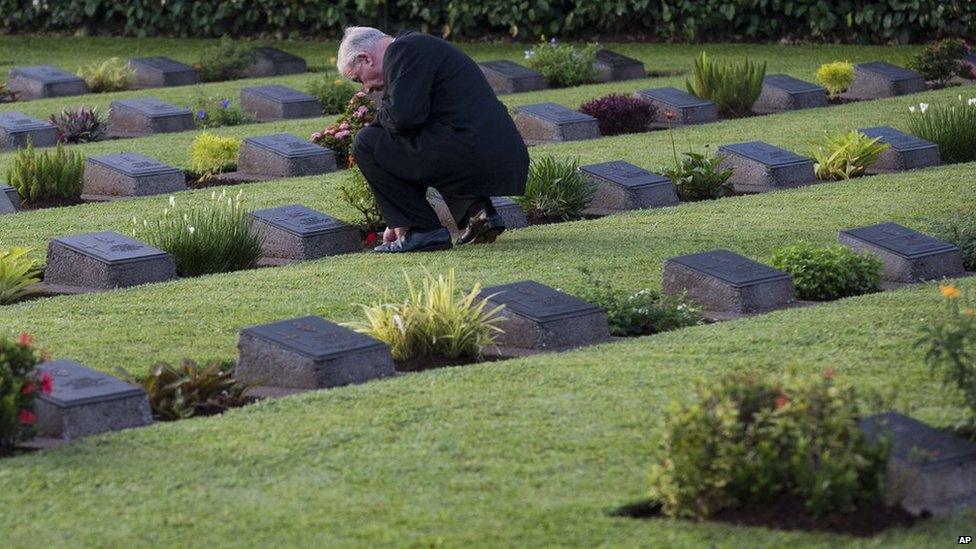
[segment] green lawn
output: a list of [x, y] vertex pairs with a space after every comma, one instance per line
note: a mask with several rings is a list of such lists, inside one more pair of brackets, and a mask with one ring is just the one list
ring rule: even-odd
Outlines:
[[[607, 515], [614, 507], [646, 497], [648, 468], [668, 401], [689, 401], [694, 378], [712, 379], [729, 372], [815, 372], [832, 365], [843, 383], [895, 392], [896, 408], [940, 426], [965, 417], [960, 399], [931, 377], [913, 346], [921, 322], [938, 311], [938, 293], [931, 284], [905, 289], [552, 355], [434, 371], [262, 403], [229, 414], [95, 437], [66, 448], [0, 461], [0, 504], [6, 510], [0, 536], [10, 546], [360, 546], [364, 545], [591, 546], [921, 546], [950, 543], [973, 527], [976, 514], [960, 514], [866, 540], [693, 522], [615, 518]], [[463, 285], [535, 279], [573, 293], [584, 284], [578, 268], [586, 265], [626, 290], [660, 286], [662, 261], [673, 255], [723, 247], [763, 261], [778, 247], [801, 239], [828, 244], [841, 229], [890, 219], [924, 231], [930, 221], [956, 209], [976, 207], [971, 163], [754, 196], [732, 198], [516, 231], [491, 246], [403, 257], [356, 254], [276, 268], [225, 274], [97, 294], [38, 300], [1, 308], [0, 333], [28, 330], [57, 357], [71, 357], [108, 372], [118, 367], [140, 374], [156, 359], [235, 357], [237, 330], [251, 324], [313, 313], [338, 321], [352, 320], [380, 287], [403, 293], [402, 273], [442, 272], [456, 266]], [[675, 132], [680, 149], [759, 139], [802, 152], [824, 131], [884, 124], [902, 127], [908, 102], [954, 100], [959, 89], [921, 95], [686, 128]], [[52, 236], [95, 230], [126, 230], [132, 219], [158, 211], [167, 199], [156, 197], [0, 216], [0, 242], [44, 248]], [[112, 55], [160, 54], [191, 61], [202, 41], [52, 39], [50, 48], [16, 37], [0, 37], [0, 60], [84, 62]], [[769, 60], [771, 70], [806, 76], [822, 60], [906, 59], [909, 49], [708, 45], [707, 50]], [[654, 170], [672, 157], [666, 131], [532, 148], [532, 154], [578, 155], [584, 163], [620, 158]], [[299, 202], [353, 220], [352, 212], [338, 203], [334, 187], [343, 174], [244, 185], [254, 207]], [[87, 155], [115, 150], [121, 145], [183, 166], [192, 133], [79, 146]], [[614, 49], [640, 57], [652, 68], [686, 68], [698, 46], [628, 45]], [[571, 105], [608, 90], [632, 91], [646, 83], [630, 82], [505, 97], [510, 106], [549, 99]], [[227, 128], [220, 133], [243, 136], [281, 130], [302, 135], [320, 127], [324, 119]], [[517, 57], [523, 45], [471, 47], [477, 58]], [[335, 44], [288, 43], [280, 47], [306, 56]], [[208, 191], [180, 193], [180, 200], [202, 200]], [[646, 84], [677, 83], [677, 79], [654, 79]]]

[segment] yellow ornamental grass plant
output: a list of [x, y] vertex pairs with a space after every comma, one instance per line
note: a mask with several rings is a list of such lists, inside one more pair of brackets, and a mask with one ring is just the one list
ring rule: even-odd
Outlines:
[[818, 69], [816, 75], [817, 80], [830, 94], [835, 95], [842, 93], [848, 89], [853, 80], [854, 67], [850, 62], [842, 61], [828, 63], [822, 64]]
[[191, 146], [190, 154], [191, 158], [190, 168], [200, 175], [202, 181], [216, 174], [232, 170], [236, 168], [239, 151], [242, 144], [240, 139], [218, 136], [208, 132], [204, 132], [196, 138]]
[[7, 304], [11, 303], [37, 292], [32, 286], [40, 282], [39, 273], [35, 260], [29, 257], [31, 249], [24, 247], [12, 247], [8, 249], [0, 249], [0, 304]]
[[135, 72], [124, 62], [117, 58], [111, 58], [99, 64], [93, 64], [79, 69], [76, 74], [84, 79], [90, 91], [96, 93], [120, 91], [128, 89]]
[[823, 141], [815, 146], [813, 153], [815, 161], [815, 171], [817, 179], [830, 181], [843, 180], [863, 176], [867, 168], [877, 162], [881, 155], [889, 149], [891, 145], [878, 142], [880, 138], [872, 138], [856, 130], [848, 132], [831, 133], [826, 134]]

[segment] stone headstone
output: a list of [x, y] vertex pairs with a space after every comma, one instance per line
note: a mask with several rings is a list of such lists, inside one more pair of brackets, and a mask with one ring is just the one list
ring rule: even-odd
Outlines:
[[264, 86], [243, 88], [240, 95], [242, 107], [245, 111], [252, 114], [260, 121], [266, 121], [286, 119], [296, 119], [322, 116], [322, 108], [318, 100], [311, 96], [296, 90], [280, 85], [270, 85]]
[[590, 208], [615, 211], [671, 206], [679, 203], [674, 183], [669, 179], [624, 161], [618, 160], [579, 167], [581, 172], [600, 188], [590, 204]]
[[186, 190], [185, 176], [181, 170], [137, 153], [121, 153], [102, 156], [88, 157], [86, 161], [83, 192], [82, 198], [88, 200], [101, 200], [129, 196], [146, 196]]
[[518, 93], [546, 89], [546, 81], [541, 74], [531, 69], [507, 60], [498, 60], [480, 63], [479, 65], [486, 78], [496, 94]]
[[79, 95], [88, 93], [88, 89], [84, 80], [78, 76], [49, 65], [39, 65], [41, 66], [16, 67], [10, 70], [8, 86], [11, 90], [20, 94], [22, 99], [37, 99], [49, 97], [55, 97]]
[[307, 64], [305, 59], [272, 47], [255, 47], [256, 61], [252, 66], [245, 71], [245, 77], [254, 78], [307, 73]]
[[976, 79], [976, 52], [970, 52], [965, 55], [962, 60], [962, 64], [964, 68], [967, 72], [964, 76], [969, 79]]
[[56, 145], [58, 140], [57, 128], [50, 122], [38, 120], [17, 112], [0, 112], [0, 151], [12, 150], [25, 147], [29, 141], [36, 147], [46, 147]]
[[589, 139], [600, 137], [599, 126], [596, 118], [555, 103], [543, 103], [517, 107], [517, 114], [515, 118], [515, 124], [523, 138], [528, 142], [567, 141]]
[[238, 344], [239, 357], [236, 375], [243, 382], [275, 387], [306, 389], [319, 389], [347, 385], [394, 375], [395, 369], [389, 347], [384, 343], [316, 316], [298, 318], [250, 327], [241, 331]]
[[49, 245], [44, 280], [44, 284], [95, 289], [114, 289], [170, 280], [176, 278], [175, 262], [169, 254], [132, 238], [113, 232], [97, 232], [71, 236], [54, 238]]
[[306, 260], [362, 250], [362, 243], [359, 228], [302, 205], [297, 204], [253, 211], [252, 225], [262, 236], [262, 249], [265, 257], [295, 260]]
[[578, 298], [537, 282], [528, 280], [483, 289], [478, 298], [489, 300], [489, 309], [504, 304], [504, 309], [497, 314], [504, 319], [497, 326], [505, 331], [494, 340], [496, 345], [527, 349], [560, 350], [599, 343], [609, 340], [609, 329], [604, 311], [596, 306]]
[[775, 74], [764, 77], [761, 95], [751, 109], [757, 113], [770, 113], [826, 106], [828, 102], [828, 95], [826, 89], [820, 86], [794, 78], [784, 74]]
[[[508, 197], [491, 197], [492, 204], [505, 223], [506, 230], [528, 227], [528, 222], [524, 210], [518, 203]], [[430, 188], [428, 192], [428, 201], [436, 212], [441, 223], [446, 228], [456, 237], [459, 232], [455, 220], [449, 208], [441, 195], [436, 189]]]
[[838, 237], [839, 242], [856, 250], [870, 252], [878, 256], [882, 260], [884, 278], [891, 281], [909, 283], [938, 279], [964, 274], [961, 251], [958, 247], [900, 225], [891, 222], [841, 231]]
[[940, 150], [937, 144], [906, 134], [887, 126], [860, 129], [860, 131], [870, 137], [879, 138], [879, 143], [889, 144], [890, 148], [882, 154], [876, 162], [867, 169], [867, 173], [880, 173], [901, 171], [924, 168], [941, 164]]
[[718, 249], [704, 252], [670, 258], [665, 261], [663, 272], [663, 291], [669, 294], [681, 294], [686, 292], [689, 297], [699, 303], [707, 311], [745, 314], [756, 313], [784, 307], [795, 302], [795, 289], [790, 275], [727, 250]]
[[335, 154], [329, 149], [290, 134], [274, 134], [262, 136], [245, 138], [239, 153], [238, 172], [269, 177], [294, 177], [321, 174], [337, 170]]
[[644, 89], [636, 92], [636, 97], [647, 99], [657, 108], [656, 121], [663, 124], [668, 123], [667, 114], [672, 113], [673, 119], [669, 122], [673, 125], [680, 125], [699, 124], [718, 121], [718, 113], [716, 105], [711, 101], [697, 97], [679, 89], [671, 87], [666, 88]]
[[854, 65], [854, 79], [845, 95], [852, 98], [861, 99], [871, 99], [898, 96], [926, 91], [927, 89], [923, 76], [917, 72], [882, 61]]
[[132, 59], [128, 63], [133, 72], [133, 87], [138, 89], [164, 87], [192, 85], [199, 83], [199, 75], [196, 69], [188, 65], [176, 61], [167, 57], [158, 56]]
[[110, 104], [109, 117], [109, 131], [112, 136], [123, 137], [136, 137], [159, 133], [167, 133], [187, 131], [195, 129], [195, 125], [192, 114], [188, 109], [179, 107], [166, 103], [155, 98], [134, 98], [114, 101]]
[[730, 167], [734, 170], [730, 180], [738, 193], [757, 193], [797, 187], [817, 183], [812, 159], [800, 156], [790, 151], [759, 141], [754, 141], [722, 146], [717, 151], [726, 157], [721, 164], [723, 168]]
[[0, 182], [0, 214], [6, 214], [15, 213], [20, 209], [21, 199], [17, 190], [10, 186]]
[[51, 394], [39, 394], [35, 402], [38, 430], [45, 436], [66, 440], [70, 440], [106, 432], [150, 425], [153, 421], [147, 393], [141, 388], [73, 361], [67, 360], [57, 360], [40, 364], [37, 369], [50, 375], [53, 381]]
[[860, 422], [860, 428], [869, 442], [873, 444], [884, 438], [890, 446], [890, 453], [886, 471], [885, 485], [889, 501], [896, 502], [908, 512], [918, 516], [927, 513], [938, 516], [947, 514], [966, 508], [976, 508], [976, 444], [898, 413], [889, 412], [864, 418]]
[[620, 54], [609, 50], [600, 50], [596, 52], [595, 58], [596, 80], [604, 82], [646, 78], [647, 74], [643, 62]]

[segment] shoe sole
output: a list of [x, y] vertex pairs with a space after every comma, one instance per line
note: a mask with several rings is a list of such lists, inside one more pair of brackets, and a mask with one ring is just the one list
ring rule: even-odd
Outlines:
[[501, 234], [505, 231], [505, 227], [488, 228], [472, 240], [469, 242], [460, 245], [464, 246], [474, 244], [487, 244], [494, 243]]

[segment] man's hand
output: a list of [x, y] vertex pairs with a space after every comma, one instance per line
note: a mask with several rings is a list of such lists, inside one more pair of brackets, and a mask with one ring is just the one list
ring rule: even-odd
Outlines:
[[395, 229], [388, 226], [384, 231], [383, 236], [383, 243], [391, 243], [395, 241], [398, 237], [397, 233]]

